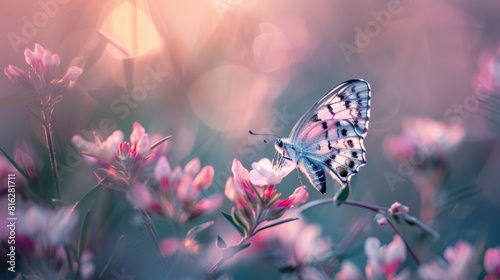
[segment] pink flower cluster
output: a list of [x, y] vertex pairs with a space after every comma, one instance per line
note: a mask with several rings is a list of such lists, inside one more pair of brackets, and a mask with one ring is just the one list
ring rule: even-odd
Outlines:
[[500, 247], [495, 247], [497, 248], [491, 248], [487, 250], [484, 256], [484, 267], [487, 273], [488, 273], [486, 277], [485, 276], [485, 280], [496, 280], [500, 279]]
[[104, 179], [106, 183], [113, 187], [128, 190], [139, 178], [142, 174], [145, 168], [151, 164], [155, 154], [151, 151], [150, 146], [149, 138], [144, 128], [137, 121], [133, 125], [133, 130], [130, 136], [130, 142], [123, 141], [124, 136], [122, 132], [118, 130], [114, 132], [104, 141], [96, 134], [94, 134], [95, 142], [89, 142], [77, 135], [72, 138], [73, 143], [81, 153], [87, 156], [88, 161], [95, 163], [100, 167], [95, 170], [96, 175], [100, 180]]
[[464, 241], [458, 241], [454, 247], [450, 246], [445, 249], [444, 256], [444, 260], [440, 259], [420, 266], [418, 271], [419, 275], [422, 279], [436, 280], [447, 279], [455, 279], [459, 280], [474, 279], [475, 269], [474, 259], [475, 251], [472, 245]]
[[57, 69], [60, 64], [60, 59], [57, 54], [53, 54], [36, 43], [33, 52], [27, 48], [24, 53], [26, 62], [31, 66], [28, 73], [13, 65], [8, 65], [4, 70], [5, 75], [14, 83], [20, 85], [27, 93], [35, 96], [39, 101], [41, 108], [47, 108], [46, 113], [50, 113], [53, 109], [56, 103], [60, 101], [64, 92], [68, 89], [70, 83], [74, 81], [82, 74], [83, 70], [76, 66], [71, 66], [60, 80], [56, 78]]
[[[409, 271], [403, 271], [398, 274], [398, 272], [406, 258], [406, 249], [403, 241], [399, 235], [395, 235], [392, 242], [385, 246], [381, 246], [380, 241], [374, 237], [369, 237], [365, 242], [365, 253], [367, 257], [367, 264], [365, 268], [366, 277], [370, 280], [385, 279], [395, 279], [400, 280], [405, 279], [409, 279]], [[363, 277], [358, 269], [351, 261], [342, 262], [341, 270], [337, 274], [335, 280], [354, 280], [363, 279]]]
[[127, 194], [127, 197], [136, 207], [153, 212], [160, 216], [169, 218], [179, 226], [196, 218], [203, 214], [212, 212], [221, 207], [223, 200], [221, 195], [214, 195], [205, 198], [201, 198], [202, 191], [208, 188], [212, 183], [214, 174], [214, 170], [212, 166], [206, 166], [201, 168], [199, 159], [196, 158], [187, 163], [185, 167], [178, 166], [172, 169], [166, 157], [161, 157], [158, 161], [154, 171], [155, 185], [157, 188], [151, 189], [142, 184], [137, 184], [133, 186], [132, 191]]
[[[259, 224], [265, 221], [270, 221], [280, 218], [289, 208], [302, 204], [307, 200], [308, 196], [305, 186], [297, 187], [291, 196], [287, 198], [280, 200], [281, 193], [277, 192], [275, 185], [270, 182], [278, 182], [285, 173], [280, 174], [281, 170], [275, 170], [271, 173], [270, 160], [261, 160], [258, 164], [254, 165], [254, 170], [251, 172], [244, 168], [238, 159], [234, 159], [232, 166], [233, 177], [228, 178], [225, 188], [225, 195], [236, 204], [236, 211], [234, 211], [237, 219], [247, 236], [251, 236]], [[252, 177], [258, 177], [258, 180], [251, 180]], [[264, 183], [270, 184], [255, 184], [255, 182]], [[256, 172], [260, 175], [255, 174]]]

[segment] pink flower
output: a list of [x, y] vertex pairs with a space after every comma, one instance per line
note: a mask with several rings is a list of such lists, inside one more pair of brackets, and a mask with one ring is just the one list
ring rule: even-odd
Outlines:
[[390, 278], [394, 277], [406, 258], [406, 249], [404, 243], [399, 235], [395, 235], [392, 242], [386, 246], [381, 246], [379, 239], [372, 237], [368, 238], [365, 243], [365, 253], [368, 259], [365, 271], [368, 279], [379, 279], [383, 276]]
[[130, 203], [131, 202], [136, 208], [141, 209], [146, 209], [150, 207], [153, 201], [153, 197], [148, 189], [145, 185], [139, 183], [135, 183], [135, 185], [128, 191], [126, 196]]
[[286, 163], [283, 167], [278, 169], [277, 166], [273, 166], [270, 160], [265, 157], [257, 162], [252, 163], [252, 169], [249, 174], [250, 176], [250, 181], [255, 185], [275, 185], [280, 183], [282, 179], [290, 173], [295, 167], [293, 164], [289, 164], [289, 161], [286, 161]]
[[286, 208], [299, 205], [304, 203], [307, 201], [308, 197], [308, 193], [305, 186], [302, 186], [295, 189], [294, 193], [287, 198], [277, 203], [277, 207]]
[[390, 214], [395, 215], [403, 215], [408, 213], [409, 211], [409, 207], [401, 204], [398, 202], [396, 202], [392, 204], [388, 211]]
[[350, 261], [347, 260], [342, 262], [340, 271], [336, 274], [335, 279], [336, 280], [362, 280], [364, 279], [356, 265]]
[[491, 280], [500, 279], [500, 247], [495, 247], [497, 248], [491, 248], [487, 250], [484, 256], [484, 267], [488, 274], [485, 278], [487, 280]]
[[193, 220], [199, 216], [213, 212], [221, 206], [223, 201], [221, 195], [215, 195], [204, 198], [201, 198], [201, 191], [209, 187], [212, 182], [214, 171], [212, 166], [206, 166], [200, 169], [200, 160], [196, 158], [190, 161], [183, 169], [178, 165], [172, 172], [170, 165], [165, 157], [161, 157], [157, 163], [154, 172], [158, 190], [152, 190], [152, 202], [150, 206], [150, 210], [162, 216], [168, 217], [180, 224]]
[[420, 277], [424, 279], [434, 280], [451, 279], [463, 280], [468, 279], [474, 279], [474, 249], [469, 243], [462, 241], [458, 241], [455, 247], [447, 247], [444, 254], [444, 260], [442, 259], [429, 263], [420, 266], [418, 272]]
[[440, 155], [453, 149], [461, 142], [465, 135], [465, 130], [461, 127], [457, 125], [450, 125], [428, 118], [411, 118], [404, 121], [402, 134], [398, 136], [390, 135], [384, 139], [384, 150], [390, 157], [398, 160], [403, 158], [409, 161], [417, 153], [423, 154], [427, 158]]
[[[280, 267], [286, 266], [295, 268], [304, 279], [309, 279], [307, 272], [307, 268], [311, 268], [318, 265], [332, 254], [331, 247], [331, 242], [329, 238], [322, 235], [322, 227], [318, 224], [306, 223], [304, 217], [299, 216], [299, 220], [282, 224], [269, 230], [263, 231], [253, 237], [251, 250], [262, 257], [262, 254], [276, 257], [274, 260]], [[295, 217], [295, 213], [292, 209], [283, 216], [285, 217]], [[326, 279], [326, 275], [324, 277], [318, 279]]]
[[375, 219], [377, 223], [381, 226], [386, 226], [388, 223], [388, 221], [386, 217], [382, 214], [378, 213], [377, 215], [376, 213]]
[[9, 64], [4, 70], [5, 75], [14, 83], [22, 86], [27, 93], [35, 95], [38, 99], [42, 108], [47, 109], [46, 113], [50, 113], [56, 103], [60, 101], [62, 95], [67, 89], [71, 82], [75, 81], [82, 74], [83, 70], [75, 66], [71, 66], [66, 73], [61, 79], [56, 79], [56, 74], [60, 61], [59, 56], [48, 51], [36, 43], [33, 51], [26, 49], [24, 53], [26, 62], [30, 65], [30, 69], [27, 73], [17, 67]]
[[105, 182], [110, 186], [122, 189], [130, 189], [143, 173], [146, 168], [150, 166], [155, 156], [150, 147], [148, 135], [145, 130], [138, 122], [133, 123], [133, 130], [130, 136], [130, 142], [123, 141], [124, 136], [122, 132], [118, 130], [114, 132], [104, 141], [94, 133], [95, 141], [94, 143], [89, 142], [77, 135], [72, 138], [73, 143], [81, 153], [88, 156], [87, 159], [90, 163], [99, 165], [95, 172], [96, 175], [100, 180], [105, 178]]
[[[238, 214], [246, 223], [245, 228], [246, 234], [252, 235], [257, 226], [262, 222], [274, 220], [279, 218], [290, 208], [303, 203], [307, 200], [308, 194], [304, 186], [297, 188], [292, 195], [283, 200], [279, 200], [280, 194], [276, 189], [274, 184], [258, 185], [254, 185], [251, 181], [251, 174], [243, 167], [238, 159], [233, 160], [232, 169], [234, 177], [229, 177], [225, 189], [225, 194], [231, 201], [235, 202]], [[269, 183], [266, 179], [260, 182]]]
[[131, 152], [132, 155], [138, 154], [142, 156], [146, 156], [150, 151], [150, 146], [149, 141], [148, 134], [145, 133], [145, 129], [138, 122], [134, 122], [133, 126], [133, 130], [130, 136]]
[[498, 46], [496, 52], [497, 53], [485, 53], [481, 55], [478, 61], [479, 66], [479, 70], [474, 79], [474, 85], [477, 91], [481, 90], [494, 91], [500, 87], [500, 46]]
[[70, 234], [77, 224], [78, 218], [76, 213], [72, 212], [70, 208], [61, 208], [56, 211], [46, 209], [34, 204], [26, 210], [23, 215], [23, 219], [19, 221], [19, 234], [23, 236], [27, 236], [36, 243], [37, 251], [49, 249], [66, 243]]
[[122, 131], [117, 130], [110, 134], [104, 142], [101, 138], [97, 133], [94, 132], [94, 142], [90, 142], [84, 139], [80, 135], [76, 135], [71, 138], [72, 142], [79, 151], [80, 152], [91, 156], [91, 158], [95, 158], [105, 163], [110, 163], [113, 159], [120, 144], [123, 140], [124, 136]]

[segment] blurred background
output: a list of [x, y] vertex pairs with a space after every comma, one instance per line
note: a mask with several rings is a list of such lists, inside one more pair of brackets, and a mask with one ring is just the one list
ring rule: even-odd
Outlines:
[[[388, 207], [396, 201], [409, 206], [410, 212], [441, 233], [437, 242], [423, 241], [419, 229], [401, 225], [401, 230], [425, 262], [441, 256], [444, 248], [461, 239], [476, 245], [479, 251], [500, 244], [499, 202], [500, 130], [500, 51], [500, 3], [494, 0], [474, 1], [412, 1], [408, 0], [356, 1], [269, 1], [251, 0], [123, 1], [69, 0], [11, 1], [1, 0], [0, 5], [1, 22], [0, 65], [12, 64], [26, 70], [23, 52], [38, 43], [61, 57], [61, 76], [70, 65], [82, 67], [83, 73], [54, 111], [55, 144], [59, 162], [65, 164], [73, 150], [70, 137], [78, 134], [88, 138], [94, 130], [105, 138], [116, 128], [128, 135], [134, 122], [140, 122], [150, 135], [173, 135], [166, 152], [172, 166], [184, 164], [198, 156], [203, 164], [215, 167], [214, 183], [209, 192], [223, 192], [233, 158], [237, 158], [248, 168], [259, 159], [274, 156], [274, 145], [262, 143], [263, 138], [249, 135], [248, 130], [287, 136], [295, 123], [310, 106], [336, 85], [348, 79], [363, 78], [372, 86], [371, 118], [365, 143], [368, 163], [352, 181], [352, 199]], [[103, 266], [119, 235], [126, 234], [125, 251], [117, 265], [117, 272], [126, 267], [128, 274], [140, 279], [180, 276], [194, 280], [190, 264], [174, 258], [169, 260], [167, 272], [159, 268], [154, 248], [145, 232], [134, 225], [134, 213], [124, 203], [114, 203], [92, 237], [97, 266]], [[25, 109], [22, 89], [0, 74], [0, 146], [11, 154], [20, 142], [29, 143], [36, 163], [44, 176], [50, 177], [43, 132], [37, 122]], [[321, 235], [330, 238], [333, 244], [340, 242], [365, 211], [347, 206], [324, 205], [308, 210], [304, 215], [307, 222], [321, 224]], [[64, 200], [74, 202], [97, 183], [90, 167], [81, 162], [62, 171]], [[230, 269], [234, 279], [275, 279], [281, 276], [276, 268], [261, 258], [243, 258]], [[392, 231], [377, 225], [370, 214], [363, 230], [349, 250], [350, 258], [362, 269], [366, 263], [362, 244], [367, 236], [377, 236], [385, 244], [392, 240]], [[218, 233], [230, 241], [235, 231], [216, 213], [195, 223], [216, 219], [216, 225], [201, 237], [201, 243], [212, 245]], [[278, 187], [287, 196], [301, 183], [293, 172]], [[333, 196], [339, 186], [330, 179], [328, 193], [324, 196], [309, 186], [310, 201]], [[157, 221], [161, 236], [172, 235], [171, 225]], [[232, 204], [226, 201], [222, 209], [228, 212]], [[407, 257], [406, 266], [415, 268], [414, 262]]]

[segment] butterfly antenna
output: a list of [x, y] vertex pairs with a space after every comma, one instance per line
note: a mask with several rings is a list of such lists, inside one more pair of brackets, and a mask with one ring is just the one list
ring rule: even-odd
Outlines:
[[[249, 129], [249, 133], [252, 135], [259, 136], [272, 136], [278, 139], [281, 138], [281, 137], [273, 133], [256, 133], [250, 130]], [[264, 139], [263, 142], [266, 143], [268, 142]]]

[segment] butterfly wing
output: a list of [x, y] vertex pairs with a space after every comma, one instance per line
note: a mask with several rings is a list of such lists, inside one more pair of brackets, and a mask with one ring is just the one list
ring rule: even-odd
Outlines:
[[313, 185], [323, 194], [326, 190], [326, 179], [323, 172], [318, 171], [318, 167], [326, 171], [343, 186], [348, 183], [352, 175], [357, 173], [360, 167], [366, 164], [365, 153], [363, 142], [368, 128], [371, 92], [369, 84], [362, 80], [357, 79], [344, 82], [333, 89], [311, 107], [297, 123], [292, 130], [290, 137], [291, 143], [302, 149], [302, 155], [298, 161], [299, 167], [307, 176]]

